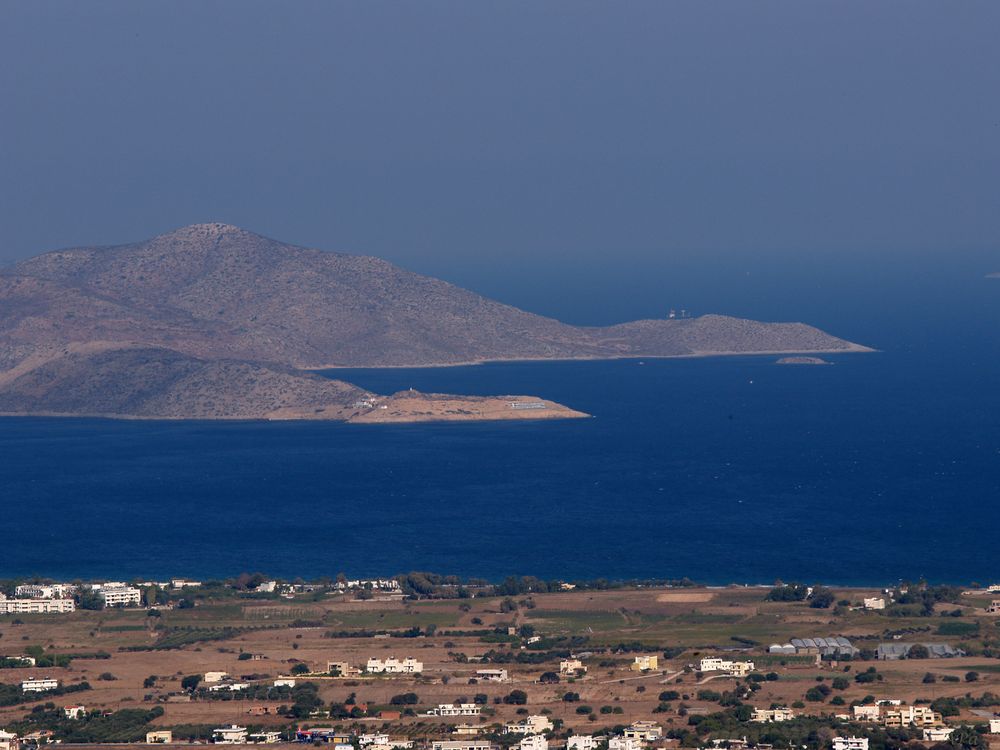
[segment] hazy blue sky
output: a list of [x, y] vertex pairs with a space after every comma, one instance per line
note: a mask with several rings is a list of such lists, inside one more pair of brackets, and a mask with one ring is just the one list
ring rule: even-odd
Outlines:
[[380, 256], [543, 312], [596, 321], [650, 314], [670, 303], [697, 307], [707, 302], [694, 288], [713, 272], [736, 279], [771, 271], [786, 260], [817, 288], [832, 268], [842, 275], [916, 256], [988, 250], [1000, 242], [1000, 2], [470, 2], [210, 2], [1, 2], [0, 7], [0, 263], [64, 245], [126, 243], [193, 222], [222, 220], [300, 244]]

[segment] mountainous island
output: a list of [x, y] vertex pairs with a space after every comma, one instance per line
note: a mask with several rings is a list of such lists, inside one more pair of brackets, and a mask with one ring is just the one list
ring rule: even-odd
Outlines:
[[369, 423], [437, 420], [526, 419], [587, 416], [561, 405], [530, 396], [471, 397], [407, 392], [383, 396], [315, 372], [341, 367], [426, 366], [509, 360], [703, 356], [729, 354], [862, 352], [871, 350], [800, 323], [765, 323], [716, 315], [682, 319], [645, 320], [604, 327], [577, 327], [511, 307], [439, 280], [409, 272], [381, 259], [295, 247], [226, 224], [197, 224], [132, 245], [75, 248], [45, 253], [0, 272], [0, 414], [197, 419], [328, 419]]

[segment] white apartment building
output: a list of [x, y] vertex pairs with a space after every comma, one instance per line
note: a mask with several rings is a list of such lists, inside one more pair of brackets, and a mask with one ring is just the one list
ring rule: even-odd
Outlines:
[[932, 728], [943, 724], [943, 718], [941, 714], [933, 711], [929, 706], [905, 706], [895, 710], [887, 710], [884, 716], [885, 727], [903, 727], [914, 726], [924, 728]]
[[397, 674], [420, 673], [423, 671], [423, 663], [416, 660], [410, 657], [406, 657], [401, 661], [391, 656], [383, 661], [374, 657], [369, 659], [366, 665], [366, 671], [370, 673], [393, 673]]
[[553, 730], [553, 725], [550, 719], [544, 715], [530, 715], [521, 721], [508, 723], [504, 727], [504, 733], [536, 734], [540, 734], [544, 732]]
[[365, 747], [373, 745], [388, 745], [389, 741], [389, 737], [387, 734], [379, 733], [373, 734], [364, 734], [358, 736], [358, 742], [361, 747]]
[[477, 679], [489, 682], [506, 682], [509, 678], [507, 669], [483, 669], [481, 670], [477, 670], [476, 675]]
[[59, 680], [50, 678], [29, 678], [21, 682], [21, 688], [22, 692], [43, 692], [59, 688]]
[[99, 584], [96, 588], [98, 594], [103, 600], [106, 607], [119, 607], [138, 606], [141, 602], [141, 591], [137, 588], [131, 587], [119, 582]]
[[199, 587], [203, 584], [198, 581], [194, 581], [183, 579], [172, 579], [170, 583], [171, 587], [175, 589], [190, 588], [195, 588]]
[[18, 735], [8, 732], [4, 730], [0, 730], [0, 750], [19, 750], [20, 743]]
[[38, 599], [53, 599], [57, 598], [61, 599], [70, 598], [76, 587], [69, 584], [26, 584], [15, 587], [15, 597], [19, 598]]
[[561, 660], [559, 670], [562, 675], [570, 675], [578, 673], [584, 673], [588, 670], [579, 659], [569, 659], [567, 660]]
[[428, 711], [428, 715], [443, 716], [477, 716], [481, 715], [481, 706], [473, 703], [463, 703], [458, 705], [448, 704], [440, 704], [435, 708]]
[[621, 736], [615, 736], [610, 739], [608, 745], [608, 750], [642, 750], [642, 742], [634, 738], [628, 738]]
[[787, 721], [794, 719], [794, 713], [791, 709], [783, 707], [779, 707], [774, 709], [767, 709], [755, 708], [752, 716], [750, 720], [753, 722], [764, 723], [780, 722]]
[[521, 739], [519, 743], [519, 750], [548, 750], [548, 740], [542, 735], [530, 735]]
[[234, 724], [228, 726], [215, 729], [213, 731], [212, 739], [215, 744], [245, 744], [247, 741], [247, 736], [248, 732], [246, 727], [241, 727]]
[[596, 750], [598, 742], [592, 735], [573, 735], [568, 738], [566, 746], [567, 750]]
[[869, 742], [868, 738], [849, 737], [834, 737], [832, 740], [832, 750], [869, 750]]
[[0, 593], [0, 614], [44, 614], [73, 612], [76, 608], [74, 600], [70, 598], [40, 599], [9, 599], [4, 595]]

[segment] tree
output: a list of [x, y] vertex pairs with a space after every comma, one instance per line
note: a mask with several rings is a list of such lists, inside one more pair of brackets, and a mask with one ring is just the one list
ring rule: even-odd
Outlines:
[[932, 684], [936, 682], [936, 677], [934, 674], [927, 672], [924, 676], [922, 680], [922, 684]]
[[573, 692], [566, 692], [562, 697], [562, 702], [580, 702], [580, 697], [579, 693]]
[[157, 675], [150, 675], [144, 680], [143, 685], [144, 688], [151, 688], [155, 686], [157, 679]]
[[181, 682], [182, 689], [193, 691], [196, 689], [202, 678], [201, 675], [190, 675], [184, 677]]
[[965, 682], [973, 682], [978, 681], [979, 677], [979, 673], [974, 671], [970, 671], [965, 674]]
[[984, 737], [977, 732], [970, 726], [960, 726], [953, 730], [948, 740], [948, 745], [960, 750], [984, 750], [988, 746]]
[[809, 597], [809, 606], [813, 608], [828, 608], [835, 602], [835, 596], [831, 590], [825, 587], [817, 586]]
[[302, 663], [299, 663], [294, 665], [291, 669], [291, 674], [296, 675], [300, 675], [305, 674], [310, 672], [310, 668], [306, 664]]
[[549, 671], [542, 673], [538, 681], [543, 684], [557, 684], [560, 680], [559, 675], [552, 671]]
[[411, 693], [400, 694], [393, 696], [390, 700], [390, 705], [414, 705], [419, 703], [419, 698], [415, 693], [409, 692]]
[[779, 584], [770, 590], [766, 597], [767, 601], [801, 601], [806, 598], [808, 591], [806, 585], [795, 583], [788, 584]]
[[906, 652], [906, 659], [925, 659], [930, 658], [930, 654], [928, 648], [921, 644], [915, 644]]
[[511, 691], [508, 695], [503, 698], [504, 703], [515, 705], [523, 705], [527, 704], [527, 695], [525, 691], [517, 689]]
[[104, 599], [95, 591], [81, 587], [77, 589], [74, 597], [76, 605], [79, 609], [90, 610], [103, 610], [105, 605]]

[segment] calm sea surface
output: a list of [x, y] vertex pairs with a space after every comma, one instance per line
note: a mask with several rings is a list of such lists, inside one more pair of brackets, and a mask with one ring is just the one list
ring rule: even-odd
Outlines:
[[[513, 573], [558, 577], [687, 576], [710, 583], [770, 581], [777, 577], [844, 583], [880, 583], [921, 576], [955, 582], [1000, 579], [1000, 355], [993, 317], [965, 335], [954, 336], [954, 320], [928, 316], [869, 331], [855, 316], [834, 331], [883, 348], [879, 354], [833, 356], [833, 367], [776, 366], [772, 357], [485, 365], [459, 368], [342, 371], [335, 374], [382, 393], [405, 388], [442, 392], [538, 394], [591, 413], [594, 419], [528, 423], [378, 426], [294, 423], [189, 423], [30, 419], [0, 419], [0, 498], [5, 529], [0, 575], [40, 574], [57, 577], [220, 576], [258, 570], [281, 576], [389, 574], [417, 569], [494, 578]], [[972, 303], [994, 316], [1000, 285], [985, 292], [979, 276]]]

